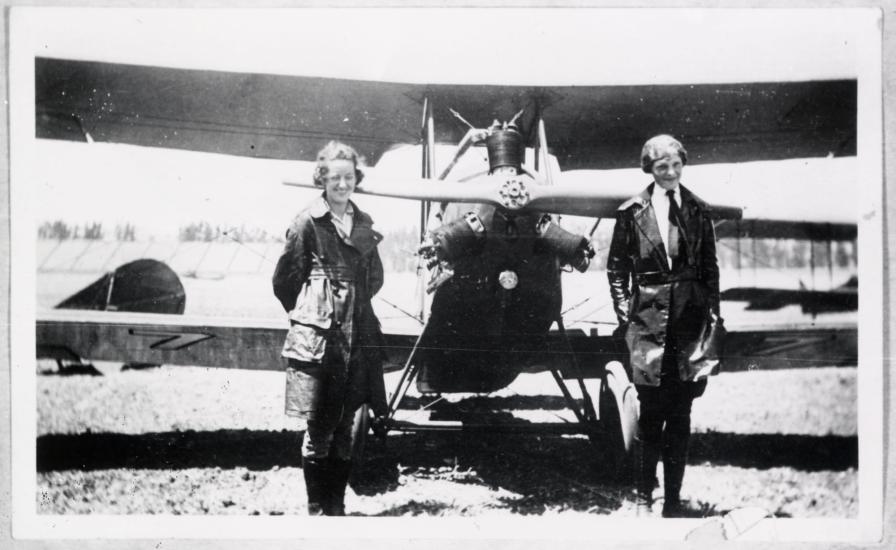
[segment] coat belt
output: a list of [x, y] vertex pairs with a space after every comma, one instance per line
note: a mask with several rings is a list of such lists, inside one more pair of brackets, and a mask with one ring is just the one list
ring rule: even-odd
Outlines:
[[352, 268], [336, 265], [338, 266], [313, 266], [309, 274], [309, 278], [325, 278], [333, 280], [346, 281], [354, 281], [354, 274]]
[[699, 271], [694, 268], [688, 268], [675, 272], [660, 271], [640, 273], [635, 273], [635, 279], [639, 285], [658, 285], [681, 281], [699, 280], [701, 279]]

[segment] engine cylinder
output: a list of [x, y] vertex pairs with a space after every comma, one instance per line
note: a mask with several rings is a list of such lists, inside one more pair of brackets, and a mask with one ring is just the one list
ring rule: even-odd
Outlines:
[[486, 144], [488, 152], [491, 172], [503, 167], [511, 167], [518, 170], [521, 168], [524, 154], [524, 144], [522, 135], [515, 128], [511, 127], [507, 129], [493, 130], [486, 140]]
[[438, 259], [451, 262], [465, 256], [478, 254], [482, 251], [485, 241], [485, 228], [478, 216], [474, 212], [469, 212], [462, 217], [440, 227], [432, 232], [431, 239], [436, 246]]
[[561, 262], [572, 265], [582, 272], [587, 268], [587, 261], [590, 257], [588, 250], [588, 240], [581, 235], [571, 233], [552, 221], [548, 221], [539, 227], [539, 234], [541, 241], [546, 248], [558, 256]]

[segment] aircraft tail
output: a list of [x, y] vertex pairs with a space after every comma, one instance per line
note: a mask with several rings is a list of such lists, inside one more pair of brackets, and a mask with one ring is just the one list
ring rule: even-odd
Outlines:
[[140, 259], [125, 264], [110, 272], [55, 306], [62, 309], [79, 309], [152, 313], [182, 314], [185, 309], [185, 290], [176, 273], [163, 262], [150, 259]]

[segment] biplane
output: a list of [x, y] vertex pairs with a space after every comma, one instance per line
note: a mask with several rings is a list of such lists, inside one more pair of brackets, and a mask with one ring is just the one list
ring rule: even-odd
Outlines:
[[[636, 183], [604, 179], [599, 171], [632, 167], [645, 138], [661, 132], [679, 136], [693, 156], [682, 181], [714, 207], [718, 237], [737, 240], [782, 237], [827, 242], [856, 239], [857, 215], [847, 201], [832, 201], [817, 209], [770, 198], [798, 196], [817, 181], [793, 181], [786, 190], [761, 188], [760, 182], [694, 181], [703, 168], [721, 163], [790, 162], [796, 158], [828, 163], [856, 156], [857, 81], [853, 79], [687, 84], [614, 85], [526, 84], [491, 82], [428, 83], [191, 69], [45, 57], [35, 57], [35, 138], [99, 143], [108, 142], [274, 159], [309, 160], [328, 139], [339, 139], [357, 147], [372, 163], [360, 193], [421, 201], [421, 242], [434, 234], [453, 235], [434, 258], [431, 309], [421, 312], [418, 331], [384, 330], [389, 370], [402, 372], [390, 396], [389, 430], [494, 430], [500, 427], [465, 411], [439, 410], [439, 395], [454, 393], [488, 394], [505, 387], [521, 373], [549, 371], [578, 422], [539, 426], [514, 421], [503, 428], [519, 431], [546, 429], [588, 434], [615, 467], [623, 466], [636, 422], [636, 396], [626, 369], [624, 344], [610, 335], [565, 327], [561, 310], [562, 267], [579, 262], [589, 237], [563, 230], [559, 216], [612, 218], [619, 204], [648, 184], [642, 173]], [[36, 331], [37, 355], [62, 361], [103, 360], [138, 363], [280, 370], [285, 321], [203, 318], [183, 314], [184, 291], [174, 272], [159, 262], [143, 260], [119, 267], [52, 309], [38, 313]], [[856, 364], [856, 326], [812, 323], [803, 326], [731, 328], [725, 368]], [[830, 290], [745, 287], [729, 289], [723, 298], [748, 302], [761, 311], [786, 303], [808, 304], [813, 314], [855, 309], [857, 283]], [[379, 174], [377, 163], [398, 145], [412, 145], [419, 151], [417, 174], [402, 179]], [[425, 422], [407, 420], [400, 414], [410, 385], [415, 382], [431, 415]], [[443, 144], [456, 144], [448, 169], [439, 170], [434, 151]], [[483, 231], [480, 242], [466, 234], [471, 212]], [[359, 433], [368, 433], [369, 413], [362, 409], [355, 422]], [[833, 182], [842, 191], [851, 184], [849, 178]]]

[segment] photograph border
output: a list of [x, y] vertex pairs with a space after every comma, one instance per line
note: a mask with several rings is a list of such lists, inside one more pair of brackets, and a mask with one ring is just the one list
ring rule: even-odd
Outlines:
[[[755, 544], [803, 542], [843, 546], [893, 542], [894, 518], [892, 506], [894, 458], [885, 445], [893, 438], [892, 377], [888, 371], [894, 342], [889, 312], [894, 304], [890, 288], [893, 278], [883, 258], [892, 258], [896, 249], [887, 222], [896, 210], [883, 169], [894, 159], [892, 99], [894, 91], [894, 39], [881, 30], [867, 35], [866, 51], [881, 53], [860, 59], [858, 153], [880, 158], [879, 166], [862, 163], [861, 181], [879, 181], [881, 185], [862, 185], [858, 246], [862, 283], [859, 308], [859, 327], [883, 327], [883, 331], [859, 330], [860, 364], [869, 365], [858, 378], [858, 396], [880, 395], [879, 399], [858, 399], [859, 426], [873, 424], [876, 434], [859, 438], [859, 520], [840, 519], [772, 520], [774, 537]], [[25, 547], [38, 543], [60, 549], [73, 539], [101, 548], [126, 538], [132, 547], [173, 547], [196, 548], [196, 529], [222, 534], [225, 538], [203, 540], [201, 545], [230, 545], [244, 547], [246, 543], [290, 545], [283, 536], [304, 538], [310, 524], [312, 533], [322, 533], [343, 519], [309, 518], [299, 534], [296, 518], [170, 517], [126, 516], [138, 520], [149, 520], [147, 526], [136, 529], [116, 516], [49, 516], [24, 518], [13, 511], [22, 504], [21, 496], [30, 489], [32, 505], [37, 472], [20, 469], [21, 460], [34, 464], [34, 450], [24, 454], [15, 448], [21, 432], [34, 434], [33, 427], [23, 432], [14, 411], [36, 406], [33, 394], [16, 391], [21, 374], [33, 360], [33, 320], [23, 319], [21, 312], [33, 309], [34, 279], [17, 271], [16, 265], [33, 266], [33, 252], [14, 245], [33, 236], [20, 234], [11, 209], [17, 190], [9, 184], [20, 164], [30, 160], [16, 148], [12, 127], [23, 124], [17, 117], [34, 120], [33, 105], [30, 112], [4, 110], [6, 156], [4, 207], [8, 222], [3, 227], [5, 269], [0, 279], [6, 291], [7, 335], [0, 344], [8, 362], [0, 381], [10, 399], [1, 401], [0, 416], [5, 421], [0, 450], [9, 460], [0, 460], [0, 474], [3, 478], [0, 528], [11, 547]], [[429, 539], [433, 547], [481, 545], [536, 545], [556, 537], [533, 528], [528, 518], [477, 521], [460, 518], [352, 518], [352, 530], [332, 539], [323, 538], [312, 541], [323, 548], [364, 538], [368, 543], [404, 546]], [[595, 529], [592, 520], [551, 520], [572, 546], [606, 540], [617, 543], [654, 542], [661, 545], [666, 537], [676, 538], [694, 524], [666, 520], [649, 526], [656, 531], [647, 532], [638, 518], [614, 518], [620, 536], [596, 539], [592, 536], [572, 536]], [[15, 70], [16, 44], [10, 41], [10, 9], [4, 10], [7, 69], [4, 73], [3, 97], [13, 108], [17, 91], [10, 88], [10, 72]], [[849, 7], [879, 8], [883, 29], [894, 22], [893, 1]], [[846, 7], [844, 2], [802, 2], [788, 7]], [[778, 7], [776, 2], [733, 3], [724, 7]], [[612, 4], [600, 2], [578, 2], [577, 7], [604, 7]], [[241, 524], [241, 518], [252, 522], [251, 533]], [[688, 3], [687, 7], [706, 7], [708, 3]], [[270, 538], [258, 537], [258, 532], [270, 533]], [[98, 540], [93, 536], [100, 531], [105, 535]], [[880, 369], [872, 370], [879, 356]], [[209, 1], [203, 7], [221, 5]], [[416, 5], [446, 5], [442, 2]]]

